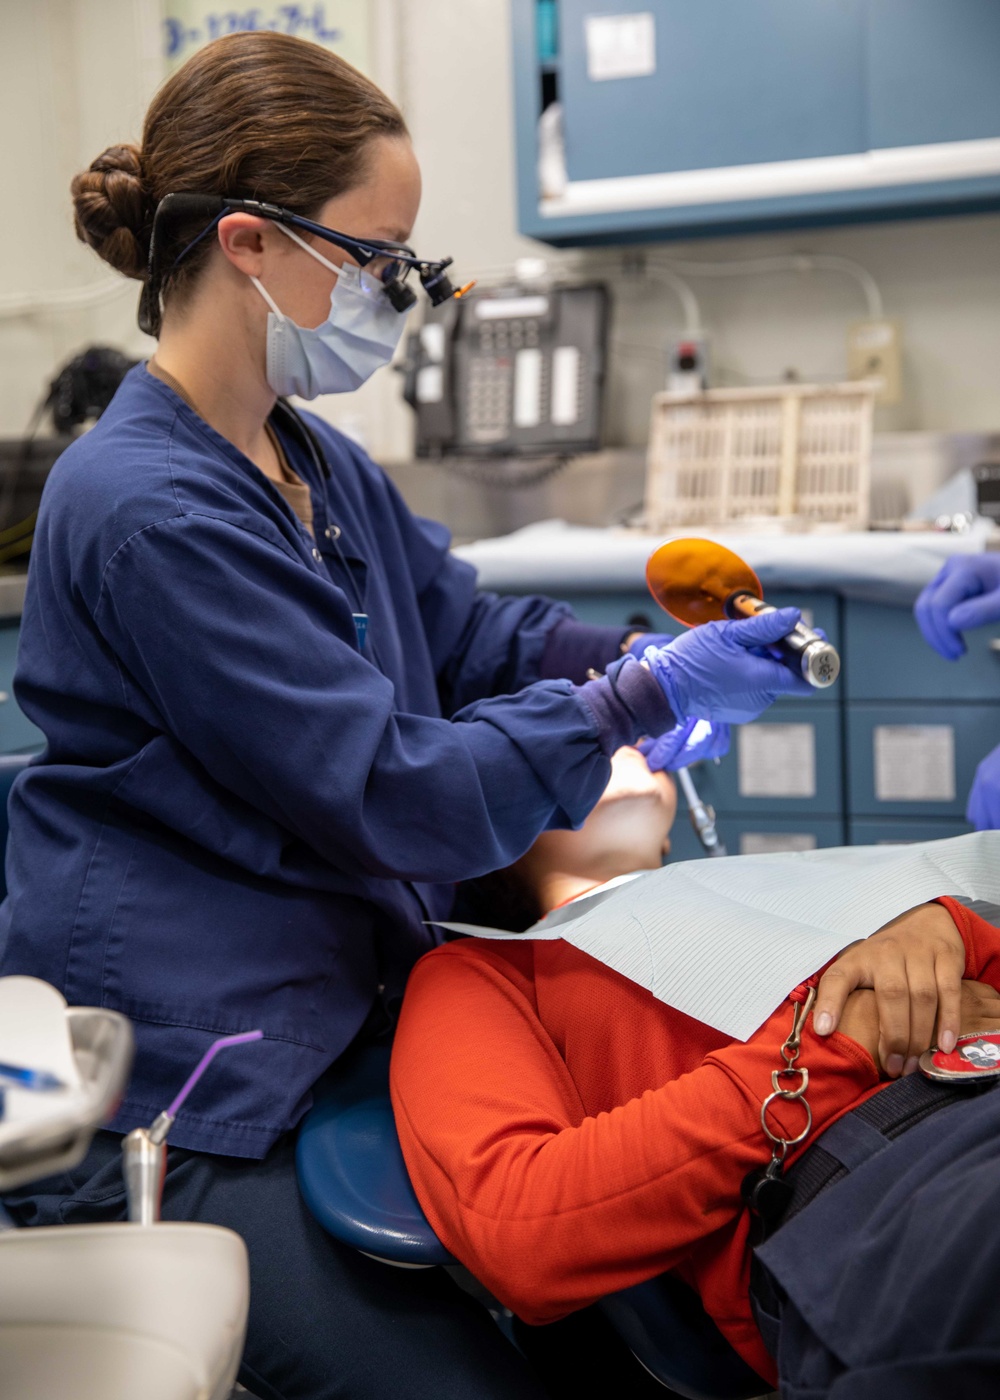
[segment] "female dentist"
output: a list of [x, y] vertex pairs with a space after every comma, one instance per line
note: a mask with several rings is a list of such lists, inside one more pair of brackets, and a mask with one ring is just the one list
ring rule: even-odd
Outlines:
[[[915, 605], [915, 617], [926, 641], [945, 659], [955, 661], [966, 653], [966, 645], [962, 634], [967, 630], [1000, 622], [1000, 554], [989, 552], [975, 555], [955, 555], [948, 559], [934, 579], [921, 592]], [[966, 817], [978, 830], [1000, 829], [1000, 749], [999, 745], [979, 763], [969, 796]]]
[[48, 742], [12, 792], [8, 898], [0, 914], [0, 973], [42, 976], [76, 1004], [111, 1005], [131, 1017], [138, 1038], [135, 1071], [119, 1114], [79, 1169], [7, 1199], [21, 1224], [123, 1218], [117, 1134], [153, 1120], [215, 1037], [261, 1026], [265, 1041], [217, 1060], [172, 1130], [164, 1215], [230, 1225], [248, 1242], [253, 1290], [242, 1382], [259, 1397], [525, 1397], [541, 1393], [522, 1360], [447, 1275], [386, 1269], [330, 1240], [299, 1203], [293, 1137], [317, 1079], [356, 1036], [378, 1034], [392, 1021], [409, 968], [436, 941], [427, 921], [447, 916], [454, 882], [509, 864], [546, 828], [579, 826], [606, 786], [611, 752], [642, 737], [686, 732], [692, 718], [750, 720], [781, 693], [809, 689], [761, 649], [792, 629], [796, 611], [705, 627], [636, 659], [619, 630], [586, 628], [550, 600], [477, 595], [473, 570], [450, 555], [446, 530], [411, 515], [387, 478], [347, 439], [282, 400], [354, 389], [391, 356], [405, 321], [411, 265], [436, 296], [443, 270], [405, 249], [420, 197], [420, 174], [400, 112], [358, 72], [319, 47], [271, 33], [238, 33], [203, 48], [163, 86], [147, 114], [141, 146], [113, 146], [72, 182], [78, 234], [117, 270], [143, 281], [142, 319], [159, 337], [154, 358], [130, 372], [100, 423], [67, 451], [50, 475], [35, 537], [16, 681], [18, 700]]

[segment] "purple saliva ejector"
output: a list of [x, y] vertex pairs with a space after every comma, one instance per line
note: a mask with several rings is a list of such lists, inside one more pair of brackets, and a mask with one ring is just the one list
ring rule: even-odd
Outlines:
[[138, 1128], [125, 1135], [122, 1144], [122, 1166], [127, 1195], [129, 1221], [149, 1226], [159, 1221], [166, 1162], [166, 1139], [181, 1107], [218, 1052], [229, 1047], [263, 1039], [263, 1032], [259, 1029], [218, 1039], [210, 1046], [167, 1109], [160, 1113], [149, 1128]]

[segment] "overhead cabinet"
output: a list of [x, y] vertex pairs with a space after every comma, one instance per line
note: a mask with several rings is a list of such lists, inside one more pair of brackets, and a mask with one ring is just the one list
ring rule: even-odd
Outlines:
[[1000, 207], [1000, 3], [996, 0], [512, 0], [520, 221], [521, 232], [555, 244], [578, 244]]

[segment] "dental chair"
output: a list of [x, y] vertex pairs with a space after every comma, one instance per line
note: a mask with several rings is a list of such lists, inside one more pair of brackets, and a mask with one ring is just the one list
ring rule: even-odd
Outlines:
[[[434, 1233], [421, 1208], [409, 1180], [396, 1132], [389, 1093], [389, 1045], [372, 1044], [356, 1048], [340, 1059], [318, 1087], [315, 1104], [302, 1123], [297, 1146], [297, 1168], [300, 1191], [317, 1221], [338, 1240], [384, 1263], [411, 1268], [458, 1265]], [[666, 1387], [689, 1400], [749, 1400], [769, 1393], [769, 1387], [734, 1351], [705, 1312], [696, 1294], [675, 1278], [665, 1275], [603, 1299], [598, 1305], [641, 1364]]]

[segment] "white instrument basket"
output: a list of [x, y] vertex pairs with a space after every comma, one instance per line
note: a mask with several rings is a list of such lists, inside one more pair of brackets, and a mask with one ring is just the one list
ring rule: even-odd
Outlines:
[[697, 394], [660, 393], [654, 397], [647, 465], [645, 513], [647, 529], [667, 530], [774, 519], [807, 528], [827, 525], [863, 531], [869, 524], [872, 429], [876, 385], [862, 382], [711, 390]]

